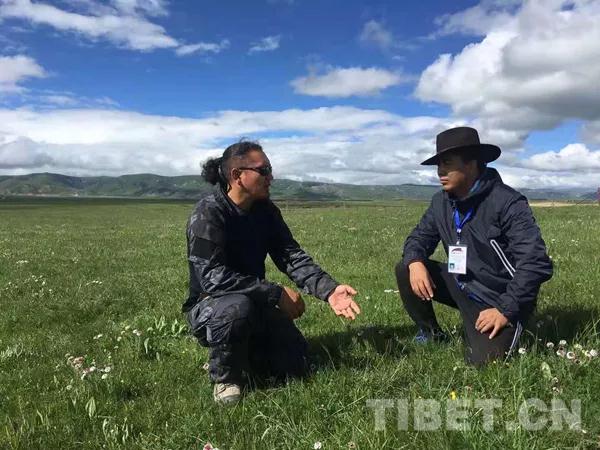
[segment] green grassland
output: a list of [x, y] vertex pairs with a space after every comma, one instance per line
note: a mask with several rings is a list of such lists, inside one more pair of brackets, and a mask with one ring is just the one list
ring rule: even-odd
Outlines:
[[[555, 277], [542, 287], [537, 315], [521, 343], [527, 353], [479, 370], [464, 365], [460, 329], [449, 344], [420, 346], [411, 343], [415, 330], [401, 307], [392, 273], [404, 240], [426, 207], [426, 203], [410, 202], [313, 206], [288, 205], [283, 212], [297, 240], [338, 280], [357, 287], [363, 314], [352, 324], [334, 316], [325, 303], [307, 298], [307, 312], [297, 323], [310, 342], [314, 375], [306, 380], [250, 391], [242, 403], [229, 409], [213, 405], [211, 387], [203, 367], [208, 353], [189, 337], [180, 307], [188, 289], [184, 228], [192, 203], [125, 201], [54, 201], [4, 201], [0, 206], [0, 448], [38, 449], [69, 448], [179, 449], [202, 448], [207, 441], [222, 449], [311, 449], [320, 441], [323, 449], [444, 448], [596, 448], [600, 441], [600, 359], [582, 356], [583, 350], [600, 349], [600, 261], [600, 212], [597, 205], [534, 209], [555, 266]], [[389, 411], [385, 431], [377, 431], [368, 399], [436, 399], [448, 403], [458, 399], [502, 399], [493, 433], [484, 430], [480, 411], [470, 410], [468, 431], [398, 431], [394, 411]], [[548, 403], [553, 398], [582, 401], [582, 430], [506, 430], [504, 423], [516, 420], [522, 400], [536, 397]], [[545, 344], [567, 339], [567, 349], [576, 351], [578, 363], [560, 357]], [[460, 326], [457, 313], [441, 305], [437, 309], [440, 321], [450, 330]], [[290, 283], [269, 261], [268, 277], [276, 282]], [[97, 370], [81, 379], [82, 369], [93, 365]], [[74, 367], [73, 358], [84, 356], [80, 370]]]

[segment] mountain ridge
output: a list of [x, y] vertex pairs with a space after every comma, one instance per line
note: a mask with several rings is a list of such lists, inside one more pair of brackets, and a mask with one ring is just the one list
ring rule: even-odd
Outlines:
[[[0, 196], [44, 196], [67, 197], [108, 197], [149, 198], [172, 198], [191, 199], [196, 198], [204, 192], [211, 190], [212, 186], [204, 182], [199, 175], [166, 176], [148, 173], [123, 175], [115, 177], [107, 176], [81, 177], [46, 172], [15, 176], [7, 175], [0, 176]], [[296, 200], [322, 200], [326, 201], [345, 200], [387, 200], [404, 199], [427, 200], [440, 189], [439, 186], [411, 184], [389, 185], [359, 185], [310, 181], [303, 182], [283, 179], [275, 179], [271, 188], [271, 194], [273, 198]], [[565, 189], [561, 190], [543, 189], [526, 189], [519, 190], [531, 200], [595, 200], [596, 193], [589, 189]]]

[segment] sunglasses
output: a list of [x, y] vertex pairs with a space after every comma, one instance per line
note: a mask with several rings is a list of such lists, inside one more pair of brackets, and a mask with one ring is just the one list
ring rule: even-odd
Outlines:
[[271, 175], [272, 175], [272, 166], [268, 165], [264, 165], [266, 166], [254, 167], [239, 167], [236, 169], [243, 170], [251, 170], [256, 172], [262, 176], [265, 177]]

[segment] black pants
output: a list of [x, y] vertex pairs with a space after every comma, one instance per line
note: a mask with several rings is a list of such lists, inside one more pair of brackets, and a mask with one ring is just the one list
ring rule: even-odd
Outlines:
[[[446, 264], [428, 260], [425, 264], [436, 286], [434, 293], [434, 300], [458, 309], [463, 321], [466, 351], [465, 357], [467, 362], [479, 366], [491, 360], [508, 357], [517, 345], [522, 331], [522, 326], [519, 322], [514, 326], [510, 325], [502, 329], [493, 339], [489, 340], [489, 333], [481, 333], [474, 328], [480, 312], [491, 307], [469, 298], [458, 286], [453, 275], [448, 273]], [[431, 301], [423, 301], [413, 292], [410, 283], [408, 270], [400, 262], [396, 267], [396, 275], [400, 294], [405, 308], [409, 315], [418, 326], [425, 331], [435, 330], [440, 328], [435, 315]]]
[[187, 312], [187, 318], [192, 332], [202, 346], [209, 347], [209, 377], [215, 383], [232, 383], [243, 384], [245, 380], [244, 373], [262, 379], [274, 377], [281, 381], [288, 377], [301, 377], [307, 374], [307, 342], [289, 317], [278, 308], [257, 306], [248, 296], [236, 294], [231, 294], [214, 299], [210, 297], [203, 300]]

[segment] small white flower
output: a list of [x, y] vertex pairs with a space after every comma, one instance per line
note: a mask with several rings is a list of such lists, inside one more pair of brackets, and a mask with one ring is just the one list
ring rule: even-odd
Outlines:
[[79, 368], [83, 365], [84, 359], [84, 358], [85, 357], [81, 356], [73, 359], [71, 362], [73, 366]]
[[547, 345], [546, 343], [547, 348], [552, 349], [554, 348], [554, 343], [552, 342], [547, 342]]
[[567, 341], [565, 340], [560, 340], [559, 343], [560, 346], [565, 346], [567, 345]]
[[112, 368], [111, 366], [107, 366], [103, 369], [101, 370], [105, 373], [107, 373], [111, 372]]
[[563, 349], [560, 349], [556, 351], [557, 356], [561, 357], [565, 357], [566, 353]]
[[103, 337], [103, 334], [99, 334], [93, 337], [95, 338], [92, 339], [97, 340]]
[[142, 332], [140, 330], [136, 329], [135, 329], [131, 332], [137, 336], [141, 336], [142, 334]]
[[591, 349], [589, 352], [590, 357], [594, 358], [598, 356], [598, 351], [594, 349]]
[[20, 260], [16, 262], [17, 265], [21, 265], [28, 264], [29, 261], [25, 260]]
[[317, 450], [322, 448], [322, 443], [319, 441], [318, 441], [314, 443], [313, 448], [313, 449]]
[[518, 353], [522, 355], [526, 353], [526, 349], [522, 347], [518, 349]]
[[116, 342], [120, 342], [122, 339], [121, 335], [120, 337], [119, 335], [116, 340], [118, 341]]
[[581, 350], [583, 348], [581, 344], [575, 344], [574, 347], [575, 350]]
[[108, 373], [104, 373], [101, 377], [101, 379], [105, 380], [106, 379], [109, 377]]
[[575, 359], [575, 353], [571, 351], [568, 351], [566, 355], [567, 359], [571, 360]]
[[130, 325], [127, 325], [127, 327], [126, 325], [124, 329], [127, 331], [131, 328]]
[[73, 386], [70, 384], [66, 386], [66, 390], [69, 391], [71, 390]]

